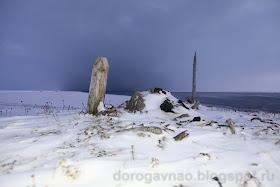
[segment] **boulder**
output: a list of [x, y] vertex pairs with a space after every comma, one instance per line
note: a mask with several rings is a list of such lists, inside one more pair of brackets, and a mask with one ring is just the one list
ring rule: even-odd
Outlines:
[[168, 99], [167, 99], [160, 105], [160, 109], [164, 111], [165, 112], [169, 112], [173, 113], [175, 112], [171, 110], [174, 108], [174, 107], [170, 100]]
[[131, 112], [142, 111], [145, 107], [145, 102], [143, 94], [141, 92], [137, 91], [138, 92], [135, 92], [131, 98], [127, 103], [125, 109], [129, 110]]

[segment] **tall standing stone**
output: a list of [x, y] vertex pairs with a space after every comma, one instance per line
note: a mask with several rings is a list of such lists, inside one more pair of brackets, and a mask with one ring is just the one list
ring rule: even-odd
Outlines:
[[109, 70], [109, 65], [106, 57], [97, 57], [95, 60], [93, 67], [89, 92], [88, 103], [87, 108], [87, 112], [91, 114], [95, 114], [99, 112], [103, 107], [104, 109], [104, 102], [106, 90], [108, 74]]
[[196, 100], [196, 76], [197, 66], [197, 62], [196, 51], [195, 53], [193, 67], [193, 81], [192, 96], [192, 102], [193, 104]]

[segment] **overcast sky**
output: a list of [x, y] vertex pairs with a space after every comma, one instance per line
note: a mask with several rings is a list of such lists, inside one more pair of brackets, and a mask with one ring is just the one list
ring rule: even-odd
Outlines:
[[0, 0], [0, 90], [77, 90], [88, 91], [91, 73], [94, 60], [98, 56], [104, 56], [108, 58], [110, 69], [107, 90], [116, 91], [142, 90], [151, 87], [160, 87], [173, 91], [191, 91], [193, 54], [196, 50], [198, 57], [197, 91], [257, 91], [280, 92], [280, 0], [274, 0], [168, 0], [50, 0]]

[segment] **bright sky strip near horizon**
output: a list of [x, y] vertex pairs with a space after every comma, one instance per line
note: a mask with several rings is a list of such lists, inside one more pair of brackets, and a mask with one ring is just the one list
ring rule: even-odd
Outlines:
[[107, 91], [122, 91], [143, 90], [150, 87], [161, 87], [167, 90], [176, 91], [191, 91], [192, 77], [192, 67], [194, 52], [198, 54], [197, 91], [211, 91], [280, 92], [280, 0], [233, 0], [229, 1], [221, 0], [117, 0], [85, 0], [81, 1], [69, 0], [0, 0], [0, 90], [88, 90], [93, 62], [97, 56], [107, 56], [110, 66], [109, 77]]

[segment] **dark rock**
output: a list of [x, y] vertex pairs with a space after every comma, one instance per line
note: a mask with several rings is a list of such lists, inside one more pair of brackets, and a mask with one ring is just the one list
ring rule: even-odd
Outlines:
[[138, 91], [137, 93], [136, 91], [128, 102], [125, 108], [126, 109], [130, 111], [131, 112], [142, 111], [145, 107], [145, 101], [142, 93]]
[[189, 108], [185, 106], [183, 102], [180, 100], [176, 101], [172, 101], [168, 99], [166, 99], [160, 106], [161, 110], [166, 111], [164, 112], [169, 112], [176, 113], [172, 110], [176, 108], [176, 107], [180, 107], [180, 106], [184, 107], [184, 108], [189, 110]]
[[201, 117], [194, 117], [192, 121], [193, 122], [197, 121], [201, 121]]
[[160, 88], [154, 88], [154, 93], [159, 93], [160, 94], [161, 93], [166, 94], [166, 91], [165, 91]]
[[154, 93], [160, 93], [160, 91], [164, 91], [160, 88], [154, 88]]
[[189, 123], [191, 121], [188, 120], [186, 121], [179, 121], [179, 123]]
[[169, 112], [174, 113], [172, 110], [174, 107], [169, 99], [166, 99], [160, 106], [161, 110], [166, 111], [164, 112]]
[[178, 105], [179, 103], [181, 107], [182, 106], [187, 109], [189, 110], [190, 109], [186, 106], [185, 105], [181, 100], [178, 100]]
[[210, 161], [211, 157], [208, 153], [201, 153], [198, 155], [207, 156], [209, 159]]
[[261, 122], [266, 123], [266, 121], [258, 117], [254, 117], [256, 118], [252, 118], [251, 121], [252, 122], [254, 120], [259, 120]]
[[218, 177], [216, 176], [212, 178], [214, 180], [218, 182], [219, 186], [219, 187], [223, 187]]

